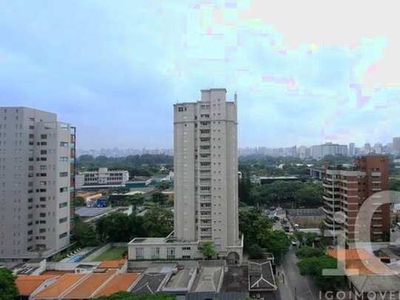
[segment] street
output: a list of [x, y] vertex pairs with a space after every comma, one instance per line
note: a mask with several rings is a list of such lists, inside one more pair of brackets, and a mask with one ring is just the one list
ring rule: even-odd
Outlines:
[[[291, 246], [290, 250], [285, 256], [282, 265], [276, 270], [280, 273], [277, 277], [281, 299], [294, 300], [319, 300], [319, 291], [310, 279], [301, 275], [296, 263], [297, 263], [298, 259], [295, 255], [296, 247]], [[281, 277], [283, 272], [283, 278]]]

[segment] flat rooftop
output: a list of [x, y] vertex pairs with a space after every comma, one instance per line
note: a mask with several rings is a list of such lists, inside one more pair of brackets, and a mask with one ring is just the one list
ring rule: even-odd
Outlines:
[[134, 238], [133, 240], [128, 243], [131, 244], [157, 244], [164, 243], [166, 242], [166, 238]]
[[74, 212], [81, 217], [94, 217], [103, 214], [107, 212], [112, 209], [109, 207], [92, 207], [94, 208], [88, 207], [81, 207]]
[[184, 269], [179, 269], [177, 273], [173, 273], [166, 284], [165, 283], [165, 288], [168, 289], [189, 289], [189, 285], [190, 281], [193, 277], [195, 274], [195, 268], [182, 268]]

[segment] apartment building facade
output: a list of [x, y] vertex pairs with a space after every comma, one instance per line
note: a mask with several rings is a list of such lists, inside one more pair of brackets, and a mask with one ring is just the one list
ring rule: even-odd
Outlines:
[[129, 179], [129, 172], [125, 170], [109, 170], [106, 168], [100, 168], [96, 171], [92, 171], [82, 172], [76, 175], [76, 188], [79, 189], [87, 187], [101, 186], [103, 187], [108, 186], [113, 187], [124, 186]]
[[174, 234], [164, 239], [156, 238], [137, 238], [128, 243], [129, 259], [152, 259], [154, 252], [159, 259], [170, 259], [174, 258], [191, 259], [201, 258], [200, 248], [204, 242], [209, 241], [213, 242], [220, 257], [226, 257], [228, 262], [241, 263], [243, 248], [243, 238], [239, 235], [238, 202], [238, 172], [237, 117], [236, 94], [235, 101], [226, 101], [226, 89], [210, 89], [201, 91], [201, 101], [174, 104]]
[[174, 167], [175, 181], [174, 185], [175, 201], [175, 222], [174, 227], [175, 237], [180, 240], [199, 241], [213, 241], [217, 250], [224, 256], [241, 245], [239, 234], [238, 221], [238, 180], [237, 113], [236, 94], [233, 102], [226, 101], [226, 89], [210, 89], [201, 91], [201, 100], [197, 102], [178, 103], [174, 105]]
[[[388, 157], [383, 155], [368, 155], [357, 158], [352, 166], [348, 167], [336, 166], [326, 166], [326, 172], [323, 180], [324, 196], [324, 209], [326, 216], [324, 223], [328, 230], [340, 232], [350, 243], [355, 241], [355, 232], [357, 231], [356, 220], [358, 212], [364, 201], [378, 192], [388, 190], [389, 188], [389, 176]], [[390, 204], [379, 205], [372, 217], [371, 224], [371, 241], [378, 242], [387, 241], [390, 229]], [[376, 196], [375, 202], [379, 204], [381, 199]]]
[[57, 114], [24, 107], [0, 107], [0, 259], [14, 259], [31, 258], [52, 255], [70, 244], [71, 212], [71, 200], [74, 196], [75, 148], [75, 128], [69, 124], [57, 122]]

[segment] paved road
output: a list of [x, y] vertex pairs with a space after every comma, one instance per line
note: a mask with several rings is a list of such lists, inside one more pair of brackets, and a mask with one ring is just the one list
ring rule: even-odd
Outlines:
[[282, 264], [279, 269], [279, 273], [282, 274], [283, 272], [283, 280], [281, 275], [277, 277], [279, 284], [279, 289], [282, 299], [293, 300], [320, 300], [318, 289], [314, 285], [312, 281], [308, 278], [300, 275], [300, 272], [296, 264], [298, 260], [295, 254], [295, 248], [291, 247], [289, 251], [285, 256]]

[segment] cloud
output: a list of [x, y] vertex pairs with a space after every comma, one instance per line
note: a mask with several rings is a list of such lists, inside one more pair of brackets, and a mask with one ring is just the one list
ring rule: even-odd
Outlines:
[[240, 146], [274, 146], [298, 144], [312, 144], [334, 139], [340, 142], [388, 141], [395, 134], [399, 107], [400, 91], [393, 83], [400, 82], [393, 67], [394, 49], [399, 50], [399, 37], [391, 23], [394, 10], [392, 3], [378, 6], [363, 3], [363, 11], [357, 7], [358, 0], [346, 4], [342, 1], [322, 5], [318, 2], [309, 0], [298, 3], [289, 2], [241, 1], [119, 1], [118, 5], [105, 1], [71, 1], [67, 2], [42, 1], [41, 6], [29, 1], [15, 2], [0, 0], [5, 13], [0, 22], [0, 105], [25, 105], [53, 111], [59, 114], [61, 120], [70, 122], [78, 126], [79, 148], [116, 147], [172, 147], [172, 104], [178, 101], [193, 101], [200, 98], [200, 89], [214, 87], [227, 87], [229, 100], [233, 98], [233, 92], [237, 90], [239, 102]]

